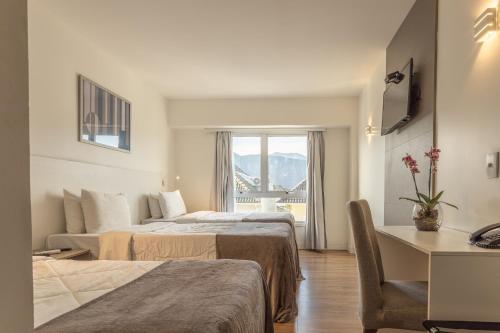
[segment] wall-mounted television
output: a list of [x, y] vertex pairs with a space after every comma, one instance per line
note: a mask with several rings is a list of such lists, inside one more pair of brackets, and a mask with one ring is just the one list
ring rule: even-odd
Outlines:
[[382, 126], [381, 133], [382, 135], [386, 135], [405, 125], [413, 117], [413, 102], [414, 98], [413, 93], [413, 59], [411, 59], [402, 70], [389, 74], [386, 79], [387, 85], [383, 98]]

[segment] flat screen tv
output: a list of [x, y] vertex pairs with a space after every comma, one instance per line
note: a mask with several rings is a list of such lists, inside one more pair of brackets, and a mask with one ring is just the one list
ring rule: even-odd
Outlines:
[[382, 125], [381, 134], [386, 135], [405, 125], [412, 117], [413, 113], [412, 97], [413, 77], [413, 58], [408, 63], [401, 71], [391, 74], [388, 78], [389, 82], [384, 93], [383, 100]]

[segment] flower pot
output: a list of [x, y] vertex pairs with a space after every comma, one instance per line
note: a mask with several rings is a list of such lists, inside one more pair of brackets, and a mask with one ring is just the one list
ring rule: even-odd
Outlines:
[[438, 231], [441, 226], [443, 219], [443, 212], [442, 208], [439, 204], [431, 208], [427, 206], [419, 204], [414, 204], [413, 210], [412, 217], [416, 227], [420, 231]]

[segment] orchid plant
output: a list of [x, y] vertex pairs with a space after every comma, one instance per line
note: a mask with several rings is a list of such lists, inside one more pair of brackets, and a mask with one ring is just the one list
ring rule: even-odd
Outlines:
[[420, 172], [417, 162], [411, 155], [407, 154], [402, 159], [403, 163], [410, 171], [415, 188], [416, 195], [416, 199], [405, 197], [400, 197], [399, 199], [413, 202], [421, 207], [421, 216], [432, 216], [436, 206], [439, 204], [444, 204], [452, 207], [458, 210], [458, 207], [445, 201], [440, 200], [444, 192], [445, 191], [441, 191], [434, 196], [432, 196], [431, 188], [432, 186], [432, 180], [435, 176], [437, 172], [437, 163], [439, 160], [441, 150], [432, 146], [429, 151], [425, 153], [425, 157], [429, 158], [429, 169], [428, 190], [428, 194], [420, 193], [416, 180], [416, 174]]

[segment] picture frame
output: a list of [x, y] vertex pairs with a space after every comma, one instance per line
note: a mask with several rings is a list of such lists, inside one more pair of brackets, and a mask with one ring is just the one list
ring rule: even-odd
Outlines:
[[78, 77], [78, 91], [79, 97], [78, 102], [79, 122], [78, 141], [118, 151], [130, 153], [131, 149], [131, 102], [99, 84], [80, 74]]

